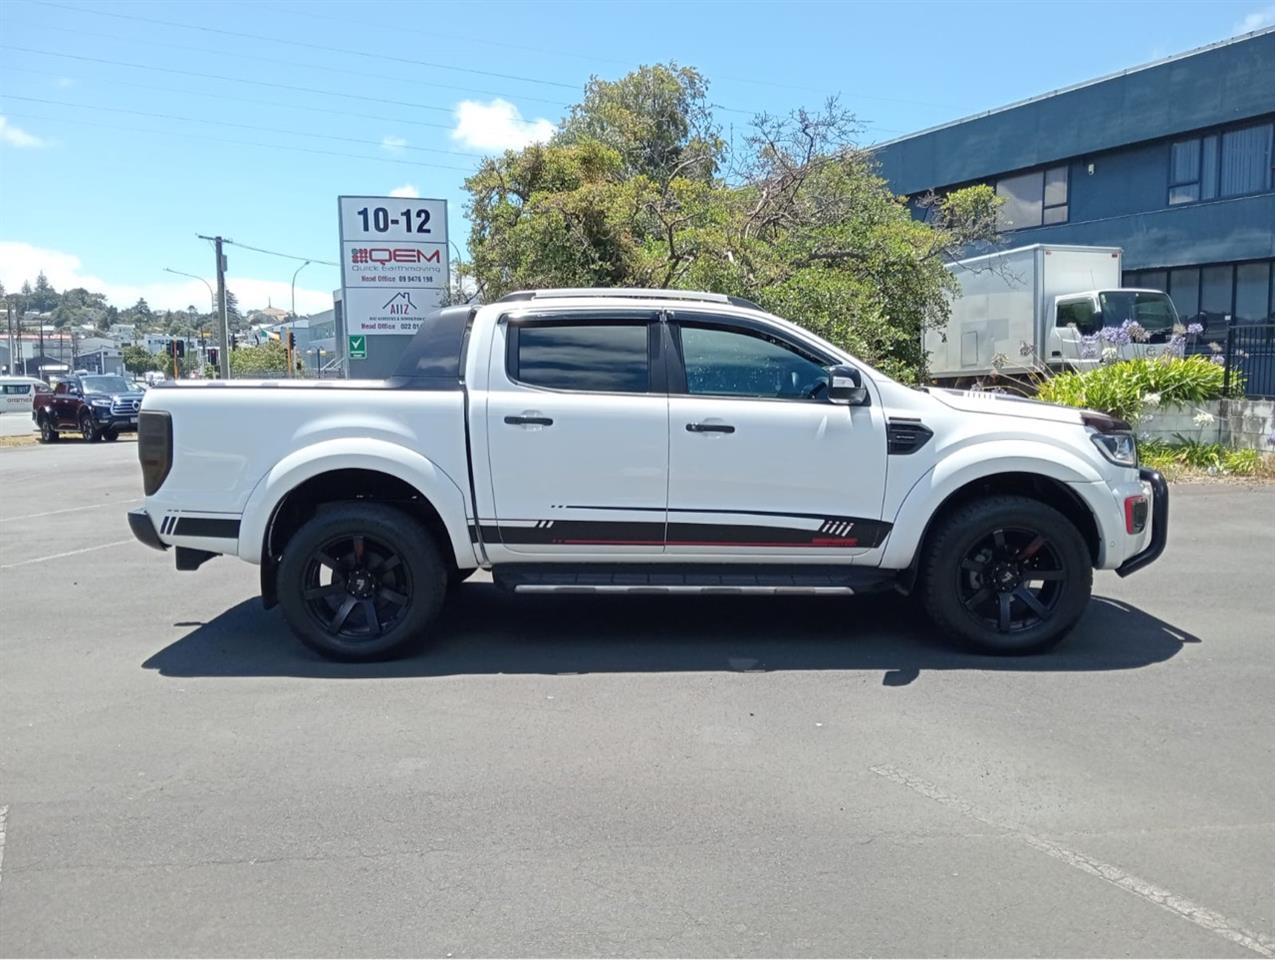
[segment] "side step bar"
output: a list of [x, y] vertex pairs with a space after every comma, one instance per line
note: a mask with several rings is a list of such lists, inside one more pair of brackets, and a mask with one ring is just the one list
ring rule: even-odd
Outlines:
[[496, 585], [520, 593], [623, 594], [674, 595], [693, 594], [790, 596], [795, 595], [848, 595], [886, 589], [894, 583], [894, 572], [865, 568], [827, 566], [811, 567], [736, 565], [703, 566], [662, 564], [642, 565], [631, 564], [581, 567], [552, 564], [517, 564], [497, 566], [492, 572]]

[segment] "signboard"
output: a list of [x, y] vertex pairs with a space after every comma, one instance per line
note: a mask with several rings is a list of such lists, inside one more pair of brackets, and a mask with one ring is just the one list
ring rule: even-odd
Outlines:
[[348, 335], [348, 355], [351, 360], [362, 360], [367, 358], [367, 343], [365, 334]]
[[361, 359], [353, 354], [354, 336], [413, 335], [424, 315], [440, 305], [449, 289], [446, 200], [436, 199], [340, 196], [339, 209], [342, 274], [342, 297], [346, 331], [350, 336], [351, 359]]

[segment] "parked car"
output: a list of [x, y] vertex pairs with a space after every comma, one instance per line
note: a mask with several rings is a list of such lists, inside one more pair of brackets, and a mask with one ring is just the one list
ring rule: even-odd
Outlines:
[[51, 392], [51, 388], [41, 380], [33, 377], [19, 376], [0, 376], [0, 413], [11, 412], [31, 413], [34, 408], [34, 401], [37, 396]]
[[[1106, 415], [1013, 398], [906, 387], [812, 334], [739, 298], [675, 291], [551, 290], [516, 294], [482, 307], [445, 307], [426, 318], [390, 380], [382, 381], [250, 381], [162, 384], [144, 395], [139, 441], [145, 500], [128, 518], [136, 538], [155, 548], [175, 547], [177, 568], [190, 571], [220, 553], [258, 564], [265, 605], [279, 605], [300, 640], [330, 657], [360, 661], [395, 654], [426, 635], [451, 586], [478, 568], [489, 569], [497, 584], [522, 593], [690, 593], [843, 594], [890, 588], [918, 596], [941, 631], [986, 652], [1019, 653], [1050, 648], [1077, 622], [1089, 598], [1094, 567], [1130, 574], [1158, 558], [1167, 538], [1168, 493], [1162, 476], [1139, 467], [1131, 427]], [[247, 435], [236, 426], [246, 418], [271, 426]]]
[[135, 389], [124, 377], [114, 374], [89, 374], [73, 376], [60, 381], [51, 393], [36, 397], [32, 415], [39, 430], [41, 442], [49, 443], [58, 441], [61, 432], [77, 430], [87, 442], [102, 440], [115, 441], [121, 433], [136, 431], [143, 394]]

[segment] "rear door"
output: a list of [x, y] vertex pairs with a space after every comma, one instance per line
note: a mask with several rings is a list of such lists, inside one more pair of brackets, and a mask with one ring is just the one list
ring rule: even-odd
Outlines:
[[850, 407], [827, 402], [827, 365], [841, 359], [823, 356], [765, 324], [741, 319], [676, 314], [671, 329], [675, 362], [670, 377], [670, 451], [668, 555], [748, 558], [752, 561], [789, 558], [812, 563], [846, 562], [880, 547], [890, 526], [881, 519], [888, 456], [885, 423], [880, 404]]
[[663, 552], [668, 484], [668, 400], [658, 312], [647, 310], [516, 312], [499, 323], [493, 341], [486, 398], [487, 437], [494, 517], [480, 518], [484, 542], [492, 561], [537, 557], [559, 559], [603, 554], [643, 556]]

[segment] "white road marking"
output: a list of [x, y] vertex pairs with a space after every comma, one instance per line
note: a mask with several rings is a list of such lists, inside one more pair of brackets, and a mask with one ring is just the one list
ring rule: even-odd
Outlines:
[[6, 826], [8, 806], [0, 806], [0, 881], [2, 881], [2, 872], [6, 833]]
[[33, 564], [77, 555], [135, 542], [131, 538], [98, 545], [41, 557], [27, 559], [13, 564], [0, 565], [0, 570], [11, 569]]
[[104, 503], [32, 514], [12, 517], [0, 517], [0, 523], [41, 518], [74, 512], [112, 507], [122, 504], [140, 502], [142, 498], [131, 498], [110, 503]]
[[944, 791], [936, 785], [890, 765], [870, 766], [872, 772], [905, 787], [927, 798], [950, 807], [983, 824], [1012, 834], [1025, 844], [1076, 869], [1110, 883], [1184, 919], [1264, 957], [1275, 957], [1275, 939], [1247, 928], [1243, 924], [1130, 874], [1118, 867], [1077, 852], [1045, 838], [1029, 832], [1020, 825], [997, 821], [982, 814], [967, 802]]

